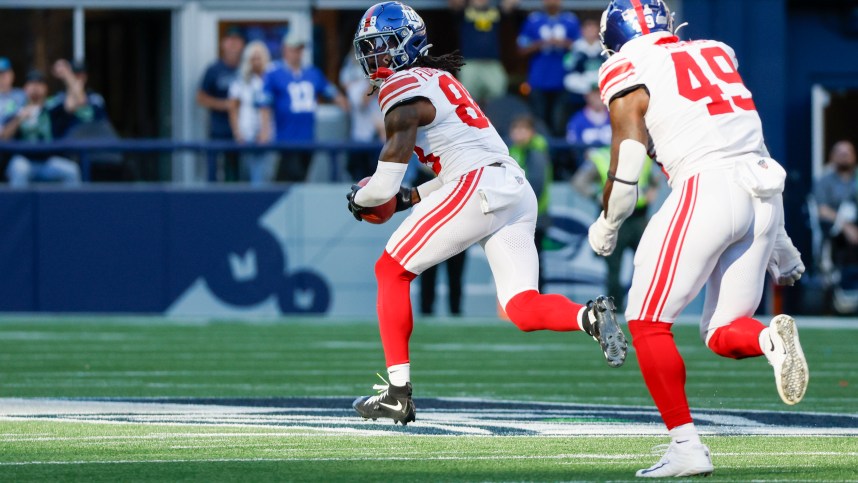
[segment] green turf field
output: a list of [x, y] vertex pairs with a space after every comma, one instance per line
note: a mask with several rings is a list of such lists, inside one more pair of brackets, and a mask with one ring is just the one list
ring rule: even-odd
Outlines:
[[[522, 333], [506, 322], [482, 320], [441, 321], [417, 320], [412, 341], [412, 368], [419, 421], [407, 427], [361, 421], [350, 414], [349, 399], [369, 393], [384, 365], [375, 323], [287, 320], [268, 323], [179, 323], [157, 319], [58, 319], [0, 319], [0, 477], [0, 481], [162, 481], [167, 480], [314, 481], [533, 481], [633, 479], [634, 470], [656, 461], [649, 448], [668, 441], [652, 421], [652, 407], [631, 352], [624, 368], [607, 368], [596, 344], [581, 333]], [[858, 344], [858, 330], [802, 327], [801, 337], [811, 369], [811, 384], [804, 402], [789, 408], [778, 400], [769, 366], [761, 359], [734, 361], [713, 356], [700, 342], [695, 326], [678, 326], [675, 333], [688, 370], [688, 394], [693, 410], [707, 410], [721, 418], [703, 428], [716, 468], [715, 478], [735, 481], [816, 480], [858, 480], [858, 371], [854, 349]], [[151, 401], [192, 402], [199, 398], [217, 398], [234, 406], [246, 399], [277, 407], [279, 398], [305, 405], [298, 411], [235, 409], [216, 411], [199, 406], [124, 412], [109, 404], [132, 398], [136, 409]], [[517, 405], [515, 411], [491, 406], [493, 400], [576, 404], [570, 407]], [[799, 428], [812, 411], [830, 429]], [[747, 409], [765, 415], [767, 423], [743, 426]], [[578, 411], [585, 407], [619, 408], [616, 417]], [[107, 400], [107, 406], [94, 409], [82, 398]], [[31, 405], [29, 416], [3, 417]], [[70, 401], [19, 398], [78, 398]], [[316, 403], [327, 408], [313, 417]], [[649, 419], [635, 420], [644, 409]]]

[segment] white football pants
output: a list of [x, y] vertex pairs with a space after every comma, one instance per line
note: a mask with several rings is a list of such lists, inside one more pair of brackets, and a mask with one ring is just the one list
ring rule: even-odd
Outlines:
[[755, 198], [734, 182], [731, 170], [712, 170], [696, 174], [675, 187], [662, 206], [650, 221], [642, 237], [634, 259], [634, 272], [625, 315], [627, 320], [646, 320], [672, 323], [703, 287], [707, 285], [704, 309], [701, 322], [701, 336], [740, 317], [753, 315], [761, 300], [767, 264], [772, 252], [779, 225], [784, 215], [781, 194], [765, 199]]
[[501, 167], [488, 166], [474, 170], [444, 185], [417, 204], [387, 242], [385, 250], [408, 271], [416, 275], [479, 242], [485, 251], [496, 284], [499, 301], [503, 307], [514, 295], [527, 290], [538, 290], [538, 260], [534, 239], [537, 210], [537, 200], [521, 169], [516, 166], [505, 164]]

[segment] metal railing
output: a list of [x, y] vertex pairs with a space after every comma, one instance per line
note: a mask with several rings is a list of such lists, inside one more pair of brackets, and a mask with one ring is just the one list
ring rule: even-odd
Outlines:
[[[336, 161], [340, 153], [361, 152], [379, 152], [383, 144], [346, 141], [330, 142], [273, 142], [265, 144], [239, 143], [231, 141], [179, 141], [167, 139], [113, 139], [109, 140], [69, 140], [38, 144], [25, 142], [0, 142], [0, 154], [50, 154], [77, 157], [80, 165], [82, 181], [90, 181], [94, 155], [101, 153], [171, 153], [186, 152], [195, 153], [206, 159], [206, 180], [213, 182], [217, 181], [217, 161], [220, 153], [235, 152], [314, 152], [321, 151], [329, 154], [331, 162], [331, 176], [333, 180], [339, 179], [340, 167]], [[564, 153], [570, 154], [578, 160], [583, 159], [583, 152], [591, 146], [569, 144], [564, 140], [556, 138], [549, 140], [549, 149], [553, 154]]]

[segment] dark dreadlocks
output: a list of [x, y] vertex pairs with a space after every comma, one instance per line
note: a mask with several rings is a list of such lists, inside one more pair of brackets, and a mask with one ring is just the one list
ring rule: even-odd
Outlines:
[[447, 71], [455, 75], [465, 63], [463, 56], [460, 55], [458, 50], [454, 51], [454, 52], [435, 57], [435, 56], [426, 55], [418, 57], [414, 63], [410, 66], [421, 67], [425, 67]]

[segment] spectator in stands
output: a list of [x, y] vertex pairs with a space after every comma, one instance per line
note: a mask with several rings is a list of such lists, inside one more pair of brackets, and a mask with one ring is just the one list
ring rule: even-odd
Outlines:
[[[33, 143], [48, 143], [60, 137], [56, 127], [63, 125], [67, 116], [79, 107], [82, 89], [78, 90], [76, 85], [66, 85], [67, 93], [65, 102], [56, 102], [56, 98], [48, 100], [48, 88], [45, 76], [39, 70], [28, 73], [24, 86], [27, 102], [3, 127], [2, 140], [15, 140]], [[59, 181], [69, 185], [79, 184], [81, 177], [79, 168], [76, 163], [55, 153], [43, 153], [15, 154], [11, 159], [6, 172], [11, 187], [25, 187], [32, 181]]]
[[[509, 136], [511, 143], [509, 150], [510, 156], [514, 158], [522, 168], [537, 197], [538, 205], [537, 220], [535, 234], [535, 243], [538, 257], [541, 258], [543, 241], [550, 224], [550, 217], [548, 211], [550, 203], [550, 184], [553, 178], [551, 161], [548, 150], [548, 144], [546, 139], [536, 131], [535, 119], [529, 115], [523, 115], [514, 119], [510, 126]], [[543, 265], [540, 261], [539, 270], [538, 288], [542, 293], [544, 284]]]
[[[243, 54], [238, 77], [231, 85], [229, 91], [230, 108], [229, 113], [230, 126], [237, 143], [256, 143], [271, 139], [272, 123], [269, 112], [261, 109], [265, 99], [263, 84], [263, 77], [268, 70], [270, 62], [270, 52], [263, 41], [252, 41], [245, 47]], [[243, 175], [243, 179], [248, 179], [253, 186], [260, 186], [273, 180], [276, 173], [277, 160], [275, 153], [254, 151], [242, 153], [240, 157]]]
[[0, 131], [7, 121], [18, 112], [20, 108], [26, 104], [26, 96], [23, 90], [18, 88], [14, 88], [14, 73], [11, 63], [7, 57], [0, 57]]
[[[648, 214], [649, 205], [658, 197], [658, 175], [653, 172], [653, 161], [648, 157], [643, 166], [638, 183], [638, 197], [634, 210], [621, 227], [617, 235], [616, 247], [613, 253], [605, 258], [607, 271], [606, 278], [606, 292], [614, 296], [618, 311], [624, 310], [628, 288], [621, 283], [622, 265], [626, 250], [631, 249], [633, 254], [637, 249], [639, 241], [650, 218]], [[592, 199], [601, 205], [603, 188], [607, 179], [610, 162], [610, 142], [606, 143], [597, 143], [601, 146], [587, 149], [584, 163], [576, 172], [572, 180], [573, 188], [582, 196]], [[610, 125], [608, 125], [608, 140], [610, 141]]]
[[830, 242], [832, 263], [840, 273], [839, 288], [852, 292], [858, 291], [858, 173], [856, 169], [856, 147], [850, 140], [841, 140], [834, 144], [829, 155], [828, 172], [818, 180], [814, 188], [814, 197], [817, 203], [820, 224], [823, 232]]
[[[209, 66], [205, 72], [198, 89], [196, 98], [197, 104], [209, 110], [208, 138], [212, 140], [233, 140], [233, 134], [230, 124], [228, 112], [230, 107], [229, 88], [238, 75], [238, 69], [245, 44], [244, 36], [238, 27], [229, 27], [220, 42], [220, 58]], [[226, 170], [225, 178], [230, 179], [237, 179], [237, 155], [228, 152], [223, 158]]]
[[[313, 65], [303, 66], [303, 57], [306, 40], [295, 31], [291, 31], [283, 38], [283, 61], [265, 75], [264, 80], [266, 102], [263, 110], [272, 114], [276, 125], [275, 139], [279, 142], [312, 142], [315, 138], [315, 114], [317, 106], [317, 97], [321, 96], [335, 101], [343, 110], [348, 111], [348, 101], [336, 87], [328, 81], [320, 70]], [[289, 151], [282, 153], [280, 161], [280, 170], [286, 181], [302, 181], [306, 179], [312, 157], [312, 152]]]
[[503, 16], [511, 13], [520, 0], [500, 0], [500, 8], [492, 4], [490, 0], [447, 0], [455, 16], [460, 38], [460, 51], [466, 62], [457, 76], [474, 99], [480, 104], [503, 95], [507, 92], [508, 78], [507, 73], [500, 59], [500, 25]]
[[101, 95], [87, 88], [88, 76], [85, 61], [77, 60], [71, 63], [64, 59], [60, 59], [54, 63], [52, 70], [53, 75], [62, 81], [68, 87], [65, 92], [61, 92], [56, 95], [53, 101], [63, 104], [66, 108], [67, 115], [59, 117], [58, 124], [55, 128], [59, 138], [73, 136], [75, 130], [82, 126], [97, 123], [107, 119], [105, 101]]
[[564, 66], [567, 72], [564, 78], [564, 86], [570, 94], [570, 108], [575, 111], [583, 107], [585, 103], [584, 97], [591, 91], [593, 85], [598, 85], [598, 72], [605, 59], [601, 54], [603, 49], [599, 35], [599, 23], [595, 20], [589, 19], [582, 22], [581, 37], [573, 43], [571, 52], [564, 57]]
[[530, 57], [528, 76], [528, 82], [530, 89], [529, 97], [534, 114], [545, 122], [554, 136], [562, 136], [568, 115], [568, 101], [564, 85], [565, 70], [563, 63], [564, 57], [580, 34], [579, 20], [574, 13], [561, 11], [561, 0], [543, 0], [544, 10], [532, 12], [527, 18], [518, 37], [519, 54]]
[[600, 92], [597, 84], [593, 84], [585, 97], [586, 104], [582, 109], [571, 116], [567, 125], [566, 138], [569, 143], [594, 146], [605, 146], [611, 144], [611, 126], [608, 111], [601, 99]]
[[[372, 95], [367, 95], [371, 90], [371, 86], [364, 73], [363, 69], [356, 60], [354, 53], [350, 51], [346, 56], [339, 74], [340, 85], [344, 88], [349, 103], [350, 123], [350, 137], [352, 141], [368, 143], [378, 142], [385, 139], [384, 121], [378, 102], [378, 93], [374, 89]], [[359, 180], [374, 173], [378, 158], [378, 150], [374, 149], [366, 152], [349, 152], [347, 170], [353, 180]]]

